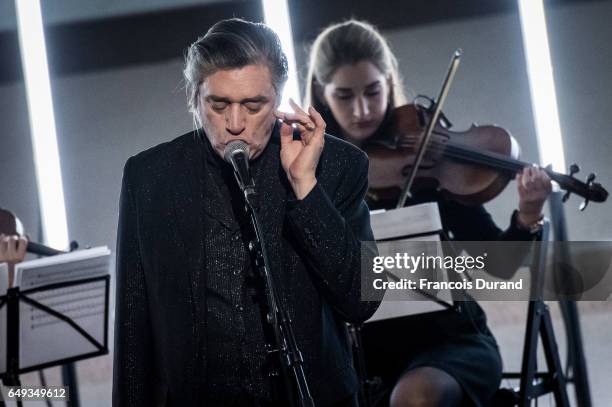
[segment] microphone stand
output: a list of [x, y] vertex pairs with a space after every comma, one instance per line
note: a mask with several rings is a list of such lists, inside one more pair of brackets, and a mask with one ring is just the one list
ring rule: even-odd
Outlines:
[[303, 368], [304, 362], [302, 354], [298, 347], [287, 311], [283, 308], [276, 291], [271, 273], [263, 231], [256, 211], [253, 205], [252, 198], [255, 194], [254, 187], [250, 185], [244, 187], [236, 173], [236, 178], [244, 193], [245, 206], [251, 222], [255, 238], [249, 244], [249, 248], [254, 258], [255, 266], [263, 277], [268, 305], [267, 316], [267, 322], [273, 326], [277, 349], [269, 349], [268, 353], [278, 352], [288, 397], [293, 406], [291, 386], [288, 380], [289, 370], [293, 378], [298, 394], [299, 407], [315, 407]]

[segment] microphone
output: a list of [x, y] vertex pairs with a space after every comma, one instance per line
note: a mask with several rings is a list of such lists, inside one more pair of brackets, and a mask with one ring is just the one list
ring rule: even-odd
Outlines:
[[240, 188], [246, 197], [255, 193], [255, 185], [250, 173], [249, 164], [249, 147], [243, 140], [235, 140], [226, 144], [224, 151], [224, 160], [233, 166], [235, 177]]

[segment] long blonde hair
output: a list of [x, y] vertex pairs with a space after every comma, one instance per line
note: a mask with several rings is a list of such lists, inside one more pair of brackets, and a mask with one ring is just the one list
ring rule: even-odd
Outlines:
[[309, 68], [306, 80], [306, 88], [304, 102], [304, 106], [311, 105], [320, 112], [327, 124], [328, 133], [340, 136], [340, 129], [337, 122], [321, 98], [323, 87], [330, 82], [335, 70], [344, 65], [351, 65], [363, 61], [371, 62], [375, 66], [390, 80], [389, 108], [394, 108], [407, 102], [398, 70], [398, 63], [386, 40], [375, 27], [366, 22], [351, 19], [347, 21], [330, 25], [321, 32], [315, 40], [310, 51]]

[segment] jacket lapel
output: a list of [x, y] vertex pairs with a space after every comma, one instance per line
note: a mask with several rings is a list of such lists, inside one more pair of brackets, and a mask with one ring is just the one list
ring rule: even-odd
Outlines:
[[[205, 381], [206, 364], [205, 355], [205, 337], [206, 303], [200, 301], [205, 291], [205, 277], [201, 274], [205, 266], [204, 233], [204, 213], [203, 206], [204, 192], [202, 186], [202, 177], [203, 171], [201, 147], [197, 138], [198, 134], [194, 132], [192, 137], [185, 143], [174, 164], [177, 169], [176, 176], [172, 190], [175, 220], [179, 234], [179, 242], [183, 245], [187, 269], [177, 271], [188, 273], [192, 323], [192, 333], [194, 349], [192, 363], [187, 369], [186, 375], [197, 383]], [[196, 391], [193, 397], [198, 398], [200, 394]]]
[[[185, 145], [183, 151], [176, 164], [179, 169], [174, 185], [174, 201], [176, 221], [192, 270], [201, 270], [204, 266], [204, 252], [203, 248], [205, 221], [204, 214], [231, 230], [236, 228], [227, 204], [222, 201], [221, 195], [209, 171], [206, 171], [204, 163], [205, 158], [198, 132]], [[205, 189], [202, 180], [214, 187]], [[206, 195], [206, 191], [215, 191], [216, 193]]]
[[[196, 135], [193, 140], [186, 143], [175, 164], [178, 169], [173, 187], [173, 199], [175, 211], [175, 219], [188, 262], [190, 271], [198, 270], [203, 263], [203, 252], [201, 243], [203, 239], [203, 191], [201, 183], [202, 175], [202, 158], [200, 148], [195, 139]], [[191, 275], [192, 284], [195, 276]]]
[[229, 230], [234, 231], [240, 228], [233, 218], [231, 203], [225, 201], [221, 192], [211, 172], [206, 170], [204, 175], [206, 184], [205, 191], [205, 198], [203, 202], [203, 207], [206, 214], [212, 221], [216, 221]]

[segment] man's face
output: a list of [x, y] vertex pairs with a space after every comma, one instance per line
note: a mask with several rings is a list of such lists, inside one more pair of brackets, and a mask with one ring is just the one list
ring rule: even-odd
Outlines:
[[234, 140], [242, 140], [250, 146], [250, 159], [254, 159], [262, 153], [268, 143], [275, 120], [273, 113], [277, 105], [277, 95], [274, 89], [268, 67], [264, 65], [248, 65], [242, 68], [227, 70], [220, 70], [207, 77], [200, 86], [199, 98], [199, 113], [203, 123], [203, 129], [216, 152], [222, 157], [226, 144]]

